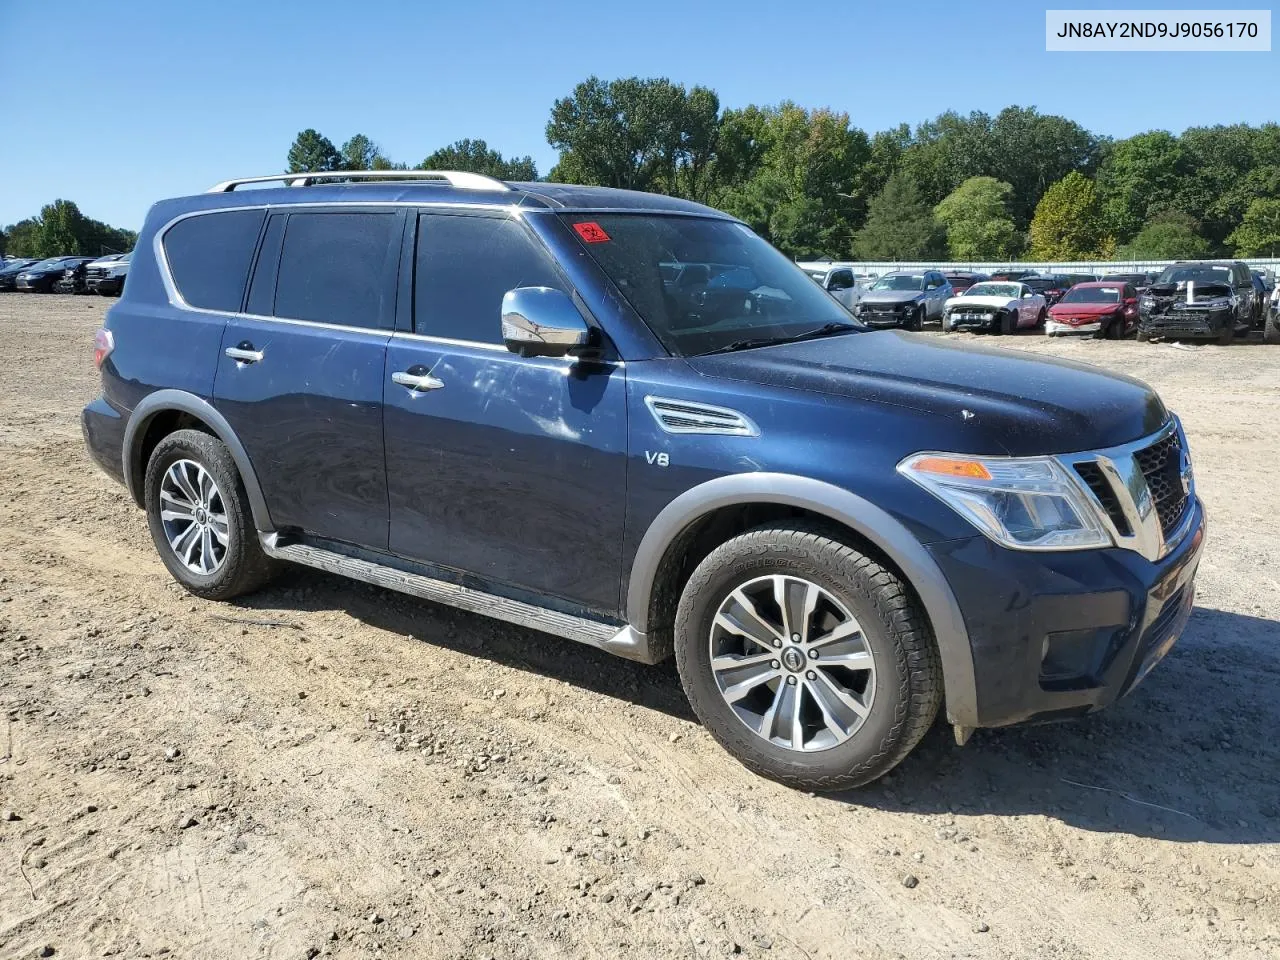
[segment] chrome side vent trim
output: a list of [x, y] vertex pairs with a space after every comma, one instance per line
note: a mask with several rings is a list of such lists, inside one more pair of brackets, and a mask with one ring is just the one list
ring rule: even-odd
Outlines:
[[644, 663], [655, 663], [657, 654], [644, 635], [631, 627], [590, 620], [505, 597], [305, 544], [283, 544], [277, 533], [259, 533], [260, 545], [269, 557], [296, 563], [420, 598], [544, 632], [598, 648], [621, 657]]
[[760, 433], [755, 423], [743, 414], [731, 409], [698, 402], [651, 396], [645, 396], [645, 404], [664, 432], [675, 434], [721, 435], [755, 437]]

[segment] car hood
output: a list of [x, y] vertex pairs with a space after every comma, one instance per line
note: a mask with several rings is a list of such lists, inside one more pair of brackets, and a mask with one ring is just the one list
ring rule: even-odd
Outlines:
[[990, 307], [1005, 308], [1015, 301], [1008, 297], [973, 295], [975, 296], [955, 297], [949, 298], [944, 306], [948, 309], [962, 309], [966, 307]]
[[907, 303], [918, 299], [923, 295], [921, 291], [901, 291], [884, 290], [880, 291], [868, 291], [862, 295], [862, 305], [893, 305]]
[[1050, 315], [1054, 317], [1071, 316], [1102, 316], [1121, 310], [1123, 305], [1119, 303], [1063, 303], [1059, 302], [1049, 309]]
[[873, 331], [688, 359], [693, 369], [705, 376], [799, 390], [862, 401], [889, 404], [953, 420], [962, 452], [1000, 453], [1019, 456], [1083, 451], [1127, 443], [1158, 430], [1169, 417], [1158, 395], [1142, 381], [1104, 371], [1091, 365], [897, 331]]

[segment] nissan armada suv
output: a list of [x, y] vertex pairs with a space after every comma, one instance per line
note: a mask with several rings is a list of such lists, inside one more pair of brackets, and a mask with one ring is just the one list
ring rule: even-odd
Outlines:
[[689, 702], [713, 736], [753, 771], [808, 790], [853, 787], [885, 774], [913, 748], [942, 709], [961, 743], [976, 728], [1071, 717], [1103, 707], [1131, 690], [1172, 646], [1189, 617], [1205, 525], [1180, 422], [1145, 384], [1083, 365], [867, 327], [740, 221], [693, 202], [641, 193], [546, 183], [506, 183], [470, 173], [295, 174], [223, 183], [203, 195], [159, 202], [148, 215], [123, 292], [95, 337], [103, 391], [82, 413], [88, 452], [144, 508], [157, 551], [173, 577], [194, 595], [224, 601], [260, 587], [283, 562], [299, 563], [556, 635], [650, 664], [674, 655]]

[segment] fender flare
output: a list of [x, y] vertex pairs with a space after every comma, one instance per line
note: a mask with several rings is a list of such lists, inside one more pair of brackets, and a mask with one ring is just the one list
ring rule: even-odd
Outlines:
[[922, 602], [936, 637], [943, 671], [947, 718], [951, 723], [970, 727], [977, 726], [977, 695], [972, 650], [961, 610], [945, 577], [926, 549], [904, 525], [878, 506], [852, 492], [820, 480], [780, 473], [751, 473], [722, 476], [693, 487], [670, 502], [649, 525], [636, 552], [627, 587], [627, 618], [633, 629], [646, 634], [652, 589], [668, 546], [688, 526], [709, 513], [724, 507], [750, 503], [770, 503], [802, 508], [824, 516], [852, 530], [873, 543], [897, 564]]
[[264, 533], [274, 530], [260, 485], [246, 450], [225, 418], [206, 400], [192, 393], [175, 389], [162, 389], [149, 394], [139, 402], [130, 415], [122, 447], [124, 475], [127, 488], [139, 507], [145, 507], [143, 484], [145, 465], [140, 463], [138, 455], [147, 427], [155, 416], [163, 412], [178, 411], [187, 413], [201, 421], [228, 447], [244, 485], [256, 528]]

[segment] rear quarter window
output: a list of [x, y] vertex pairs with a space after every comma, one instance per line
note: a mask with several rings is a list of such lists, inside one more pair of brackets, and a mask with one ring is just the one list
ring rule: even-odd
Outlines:
[[229, 312], [240, 311], [250, 266], [265, 213], [261, 210], [240, 210], [196, 215], [179, 221], [166, 231], [162, 241], [165, 257], [175, 286], [183, 301], [192, 307]]

